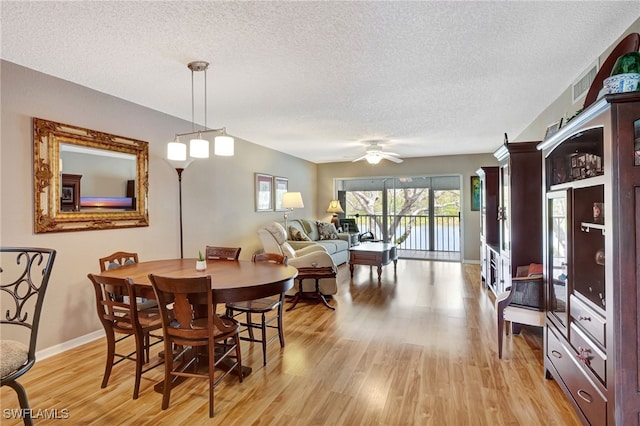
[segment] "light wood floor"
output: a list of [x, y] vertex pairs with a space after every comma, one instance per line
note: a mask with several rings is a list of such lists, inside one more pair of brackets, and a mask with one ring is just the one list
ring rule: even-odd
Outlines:
[[[162, 368], [154, 369], [143, 378], [139, 400], [132, 400], [133, 362], [115, 366], [108, 387], [101, 390], [105, 347], [104, 338], [39, 362], [21, 381], [28, 391], [32, 409], [68, 410], [70, 420], [37, 420], [36, 424], [122, 425], [127, 424], [176, 425], [180, 424], [291, 425], [579, 425], [578, 420], [556, 382], [544, 379], [542, 359], [542, 334], [536, 329], [525, 329], [522, 335], [506, 338], [503, 361], [497, 359], [495, 316], [492, 297], [480, 286], [479, 266], [448, 262], [400, 260], [395, 277], [392, 265], [383, 268], [382, 282], [378, 285], [376, 273], [365, 266], [357, 266], [354, 278], [350, 281], [348, 267], [342, 266], [339, 272], [339, 293], [331, 303], [338, 307], [335, 312], [318, 305], [300, 304], [285, 316], [287, 346], [282, 351], [276, 341], [268, 347], [268, 365], [263, 368], [259, 345], [243, 344], [244, 364], [253, 367], [253, 373], [240, 384], [235, 376], [228, 376], [215, 392], [215, 417], [209, 420], [206, 380], [190, 379], [173, 390], [169, 409], [161, 411], [161, 395], [153, 391], [153, 385], [162, 379]], [[11, 389], [3, 387], [1, 391], [2, 425], [22, 423], [4, 418], [5, 409], [18, 407], [17, 399]]]

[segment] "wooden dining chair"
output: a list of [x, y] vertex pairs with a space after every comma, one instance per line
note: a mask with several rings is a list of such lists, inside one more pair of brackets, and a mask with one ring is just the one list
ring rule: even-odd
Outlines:
[[[101, 272], [104, 272], [119, 267], [137, 263], [139, 262], [138, 253], [119, 251], [99, 259], [99, 264]], [[157, 308], [156, 300], [138, 297], [136, 301], [138, 311], [142, 311], [151, 308]], [[146, 362], [149, 362], [150, 335], [145, 335], [145, 356]], [[126, 297], [121, 295], [121, 299]]]
[[0, 291], [2, 304], [0, 352], [0, 386], [9, 386], [17, 393], [24, 424], [29, 425], [33, 424], [28, 398], [25, 389], [17, 380], [35, 364], [36, 347], [40, 316], [48, 283], [56, 255], [56, 250], [39, 248], [17, 248], [1, 247], [0, 252]]
[[[209, 378], [209, 417], [214, 417], [214, 389], [226, 375], [235, 370], [241, 383], [243, 379], [239, 337], [238, 333], [239, 325], [235, 320], [217, 315], [215, 303], [218, 298], [224, 303], [223, 295], [211, 287], [211, 275], [188, 278], [171, 278], [150, 274], [149, 277], [158, 301], [165, 338], [165, 354], [172, 354], [172, 347], [182, 347], [173, 357], [165, 355], [165, 373], [163, 389], [162, 410], [168, 409], [173, 379], [179, 377], [192, 377]], [[216, 377], [215, 370], [224, 361], [233, 359], [235, 351], [235, 361]], [[207, 373], [199, 372], [199, 363], [204, 354], [207, 359]], [[199, 347], [206, 347], [206, 353], [191, 349]], [[199, 309], [204, 305], [208, 309]]]
[[126, 265], [134, 263], [138, 263], [138, 254], [127, 252], [119, 251], [107, 256], [99, 259], [100, 271], [104, 272], [107, 270]]
[[229, 260], [234, 261], [238, 260], [241, 251], [241, 247], [228, 247], [210, 246], [206, 246], [206, 260]]
[[[162, 361], [143, 367], [148, 363], [150, 347], [162, 341], [162, 336], [151, 333], [162, 328], [160, 314], [157, 308], [138, 310], [138, 304], [132, 301], [136, 301], [136, 290], [132, 280], [128, 278], [116, 278], [87, 274], [94, 287], [96, 298], [97, 313], [105, 331], [107, 342], [107, 354], [103, 379], [101, 388], [105, 388], [108, 383], [113, 366], [125, 360], [134, 361], [136, 365], [135, 370], [135, 381], [133, 395], [133, 400], [138, 398], [140, 383], [142, 374], [162, 364]], [[133, 335], [135, 342], [135, 350], [129, 354], [116, 353], [116, 345]], [[116, 339], [116, 334], [123, 335]]]
[[[285, 293], [281, 293], [279, 298], [263, 298], [255, 300], [227, 303], [226, 306], [226, 315], [231, 318], [246, 314], [244, 322], [240, 320], [241, 333], [247, 332], [247, 335], [240, 335], [241, 340], [253, 342], [260, 342], [262, 346], [263, 360], [263, 365], [267, 365], [266, 345], [276, 338], [279, 338], [281, 347], [285, 347], [285, 342], [282, 321], [282, 317]], [[261, 253], [252, 255], [252, 262], [268, 262], [285, 265], [288, 265], [288, 258], [279, 254], [273, 253]], [[252, 314], [259, 314], [261, 319], [259, 323], [253, 321]], [[267, 329], [275, 329], [276, 333], [269, 337], [267, 335]], [[254, 329], [260, 330], [260, 337], [259, 339], [254, 336]], [[267, 317], [267, 314], [275, 311], [275, 315]], [[271, 325], [275, 321], [277, 325]]]

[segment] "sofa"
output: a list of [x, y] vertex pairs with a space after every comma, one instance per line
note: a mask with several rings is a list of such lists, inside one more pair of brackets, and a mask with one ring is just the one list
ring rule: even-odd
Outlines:
[[346, 263], [349, 258], [349, 241], [350, 235], [346, 233], [338, 233], [333, 224], [314, 220], [298, 219], [298, 220], [288, 220], [288, 242], [295, 250], [314, 245], [321, 245], [332, 258], [336, 265], [340, 265]]

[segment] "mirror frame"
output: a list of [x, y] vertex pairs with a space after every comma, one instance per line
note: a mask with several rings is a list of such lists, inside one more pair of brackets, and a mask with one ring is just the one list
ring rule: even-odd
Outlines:
[[[33, 117], [34, 197], [34, 232], [39, 233], [106, 229], [149, 226], [148, 209], [148, 142], [123, 137]], [[64, 143], [135, 155], [136, 161], [136, 210], [111, 211], [61, 211], [60, 204], [61, 173], [60, 166], [60, 143]]]

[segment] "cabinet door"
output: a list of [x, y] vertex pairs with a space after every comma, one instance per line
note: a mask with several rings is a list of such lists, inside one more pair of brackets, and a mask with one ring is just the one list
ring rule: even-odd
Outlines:
[[549, 317], [566, 337], [568, 328], [568, 304], [569, 286], [571, 282], [569, 262], [570, 257], [568, 241], [571, 241], [571, 215], [569, 203], [571, 199], [570, 189], [566, 190], [547, 193], [548, 242], [548, 255], [546, 271], [547, 303]]

